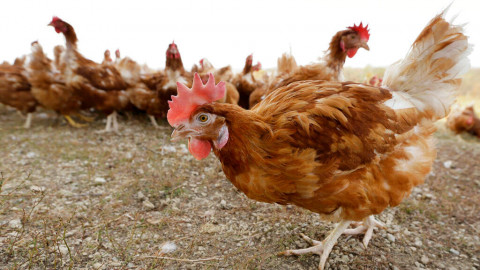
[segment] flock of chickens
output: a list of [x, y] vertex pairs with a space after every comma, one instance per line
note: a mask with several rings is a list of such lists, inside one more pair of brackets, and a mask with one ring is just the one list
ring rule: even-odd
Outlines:
[[329, 49], [321, 63], [298, 67], [293, 56], [284, 54], [278, 61], [278, 71], [276, 76], [272, 78], [262, 71], [260, 63], [253, 65], [252, 54], [247, 57], [242, 73], [234, 74], [230, 66], [217, 69], [206, 59], [201, 59], [199, 65], [194, 65], [190, 72], [185, 70], [179, 50], [175, 43], [169, 44], [166, 54], [166, 63], [164, 71], [153, 71], [145, 65], [140, 65], [128, 57], [121, 58], [119, 50], [115, 52], [116, 60], [112, 61], [109, 50], [105, 51], [104, 62], [96, 63], [84, 57], [77, 51], [77, 37], [73, 26], [55, 16], [49, 25], [54, 27], [55, 31], [64, 35], [66, 40], [66, 46], [57, 45], [54, 50], [54, 60], [48, 59], [38, 41], [31, 44], [32, 52], [28, 57], [17, 58], [13, 65], [4, 62], [0, 67], [0, 102], [13, 107], [28, 115], [25, 127], [30, 127], [32, 114], [38, 106], [55, 111], [63, 116], [72, 126], [79, 127], [85, 126], [76, 122], [72, 116], [76, 116], [89, 122], [89, 119], [80, 113], [84, 110], [94, 109], [108, 115], [105, 131], [118, 131], [116, 112], [137, 109], [145, 112], [156, 127], [155, 117], [165, 117], [168, 109], [168, 99], [177, 92], [177, 81], [191, 86], [193, 73], [198, 73], [205, 81], [209, 73], [213, 73], [218, 81], [226, 81], [226, 95], [220, 102], [235, 104], [247, 109], [252, 107], [266, 96], [271, 90], [298, 80], [316, 79], [331, 80], [342, 80], [342, 71], [346, 56], [353, 57], [359, 48], [369, 49], [367, 44], [369, 36], [367, 28], [362, 25], [350, 27], [337, 33], [332, 39]]
[[[47, 58], [37, 42], [32, 43], [32, 53], [27, 62], [18, 61], [12, 65], [4, 64], [0, 67], [0, 101], [26, 112], [32, 112], [39, 105], [62, 114], [73, 126], [80, 126], [70, 116], [82, 117], [81, 111], [93, 108], [108, 115], [106, 131], [118, 130], [116, 112], [129, 109], [133, 106], [147, 113], [156, 126], [155, 117], [165, 117], [174, 129], [172, 140], [188, 138], [188, 150], [197, 159], [207, 158], [211, 151], [220, 159], [225, 176], [251, 199], [269, 203], [292, 204], [314, 211], [327, 219], [340, 222], [324, 241], [317, 241], [301, 235], [313, 246], [305, 249], [284, 251], [282, 255], [295, 255], [313, 253], [321, 256], [319, 268], [323, 269], [332, 248], [341, 234], [365, 234], [363, 241], [366, 248], [370, 240], [374, 229], [385, 225], [373, 217], [388, 207], [396, 206], [408, 195], [413, 187], [422, 183], [432, 166], [436, 153], [432, 137], [435, 121], [448, 115], [461, 82], [461, 77], [469, 68], [469, 55], [471, 48], [461, 26], [456, 26], [446, 21], [443, 13], [433, 18], [416, 39], [405, 59], [394, 64], [386, 70], [383, 81], [376, 78], [370, 85], [343, 81], [342, 70], [347, 57], [354, 57], [360, 47], [368, 50], [369, 29], [361, 24], [340, 31], [334, 35], [324, 56], [318, 63], [298, 67], [292, 56], [286, 54], [279, 58], [277, 74], [269, 78], [260, 71], [260, 64], [252, 65], [252, 55], [248, 56], [243, 71], [235, 76], [230, 67], [215, 69], [205, 58], [189, 72], [185, 71], [177, 45], [173, 43], [168, 46], [165, 70], [155, 72], [116, 52], [116, 60], [112, 61], [107, 50], [104, 62], [99, 64], [85, 58], [77, 50], [77, 37], [71, 25], [54, 16], [50, 24], [58, 32], [66, 37], [66, 48], [56, 47], [54, 61]], [[476, 123], [467, 114], [464, 121], [468, 124]], [[348, 226], [360, 220], [355, 229]]]

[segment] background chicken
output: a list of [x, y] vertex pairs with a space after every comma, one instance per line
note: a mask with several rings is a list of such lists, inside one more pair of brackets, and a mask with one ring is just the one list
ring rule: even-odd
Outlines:
[[[292, 74], [297, 69], [297, 64], [295, 58], [290, 54], [285, 53], [277, 59], [277, 64], [276, 77], [286, 77]], [[249, 108], [251, 108], [262, 100], [265, 96], [266, 91], [267, 91], [270, 84], [269, 79], [265, 80], [264, 79], [264, 83], [256, 88], [251, 94], [249, 98]]]
[[27, 118], [24, 127], [26, 128], [30, 128], [32, 119], [32, 113], [35, 111], [38, 104], [31, 91], [31, 85], [28, 81], [26, 71], [19, 63], [12, 65], [5, 63], [0, 66], [0, 103], [16, 108], [20, 112], [27, 114]]
[[244, 68], [242, 72], [238, 74], [236, 74], [234, 78], [232, 83], [234, 84], [238, 91], [240, 96], [238, 104], [240, 106], [247, 109], [249, 108], [249, 99], [250, 95], [259, 85], [255, 79], [252, 73], [257, 69], [253, 68], [253, 56], [251, 53], [246, 59]]
[[63, 77], [60, 73], [55, 71], [55, 66], [52, 62], [44, 53], [42, 48], [38, 42], [34, 42], [31, 47], [32, 51], [31, 58], [28, 65], [29, 79], [31, 85], [31, 91], [34, 97], [44, 108], [53, 110], [60, 114], [62, 114], [71, 125], [75, 127], [82, 127], [83, 125], [77, 123], [69, 116], [74, 115], [78, 115], [84, 119], [88, 119], [78, 113], [81, 108], [82, 103], [80, 98], [73, 89], [67, 86]]
[[452, 112], [449, 116], [447, 120], [447, 127], [451, 130], [458, 134], [464, 132], [469, 133], [480, 138], [480, 119], [476, 116], [473, 105], [471, 105], [461, 110], [457, 110]]
[[[205, 87], [197, 74], [191, 90], [180, 84], [178, 90], [178, 96], [171, 98], [168, 120], [175, 130], [172, 135], [173, 139], [188, 138], [189, 150], [195, 158], [200, 159], [207, 157], [212, 149], [221, 162], [225, 175], [233, 184], [250, 198], [264, 202], [298, 205], [339, 223], [324, 241], [318, 241], [302, 236], [314, 246], [305, 249], [284, 251], [284, 255], [313, 253], [321, 255], [319, 268], [323, 269], [330, 252], [341, 234], [366, 234], [362, 242], [367, 246], [374, 228], [385, 226], [372, 217], [388, 207], [398, 205], [410, 192], [413, 187], [422, 183], [429, 172], [436, 155], [432, 134], [435, 130], [433, 122], [448, 115], [461, 81], [460, 76], [469, 69], [469, 44], [461, 26], [452, 25], [445, 21], [442, 13], [431, 20], [415, 41], [407, 57], [386, 70], [382, 88], [360, 84], [323, 81], [303, 81], [295, 82], [274, 91], [250, 111], [229, 104], [213, 103], [224, 95], [225, 89], [224, 83], [215, 84], [213, 75]], [[347, 229], [352, 222], [362, 220], [362, 224], [354, 229]]]
[[[348, 27], [347, 30], [343, 30], [336, 33], [331, 40], [326, 54], [322, 57], [320, 62], [304, 66], [298, 66], [292, 71], [280, 73], [273, 81], [268, 88], [263, 88], [259, 89], [260, 93], [255, 93], [255, 96], [265, 96], [274, 90], [296, 81], [312, 80], [343, 81], [343, 67], [347, 57], [351, 58], [355, 56], [359, 48], [370, 50], [367, 43], [370, 37], [368, 25], [364, 27], [362, 23], [358, 26]], [[257, 103], [251, 102], [251, 106]]]
[[92, 107], [107, 114], [107, 122], [105, 130], [107, 132], [114, 131], [118, 132], [117, 114], [116, 112], [125, 108], [129, 105], [129, 99], [126, 91], [127, 85], [116, 68], [112, 65], [102, 65], [94, 62], [82, 56], [77, 50], [77, 36], [72, 26], [57, 17], [53, 17], [49, 25], [54, 27], [56, 32], [64, 34], [66, 41], [66, 46], [65, 57], [66, 61], [65, 78], [67, 86], [72, 88], [76, 91], [76, 95], [81, 96], [82, 108], [88, 108]]
[[106, 49], [108, 50], [105, 50], [104, 55], [104, 61], [103, 59], [102, 64], [109, 64], [113, 63], [113, 59], [112, 61], [110, 50]]
[[164, 75], [162, 71], [151, 73], [144, 73], [144, 69], [136, 62], [128, 57], [120, 58], [120, 53], [118, 49], [116, 52], [117, 58], [115, 65], [128, 85], [128, 90], [130, 102], [137, 108], [146, 112], [154, 127], [159, 127], [156, 121], [155, 117], [166, 117], [167, 105], [166, 101], [161, 101], [157, 92], [157, 87], [161, 84], [164, 79]]

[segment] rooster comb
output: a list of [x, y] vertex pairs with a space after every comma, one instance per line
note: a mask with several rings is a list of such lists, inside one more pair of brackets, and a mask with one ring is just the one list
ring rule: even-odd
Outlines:
[[57, 16], [53, 16], [51, 23], [53, 23], [57, 21], [63, 21]]
[[199, 75], [195, 73], [192, 87], [191, 89], [179, 82], [177, 82], [177, 96], [171, 96], [172, 100], [168, 102], [170, 108], [167, 114], [167, 119], [170, 125], [174, 127], [183, 122], [189, 119], [191, 114], [198, 106], [216, 101], [222, 99], [225, 94], [225, 82], [220, 82], [215, 86], [215, 79], [212, 73], [209, 73], [209, 78], [207, 83], [203, 84], [202, 80]]
[[368, 41], [370, 36], [369, 32], [368, 25], [367, 25], [364, 27], [362, 23], [362, 21], [358, 26], [354, 24], [354, 26], [353, 27], [349, 27], [347, 28], [357, 32], [360, 36], [361, 40]]

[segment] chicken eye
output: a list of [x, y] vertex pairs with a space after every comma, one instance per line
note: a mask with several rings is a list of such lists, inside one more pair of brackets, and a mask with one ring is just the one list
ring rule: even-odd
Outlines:
[[198, 120], [203, 123], [207, 122], [209, 118], [208, 117], [207, 115], [203, 114], [202, 114], [198, 116]]

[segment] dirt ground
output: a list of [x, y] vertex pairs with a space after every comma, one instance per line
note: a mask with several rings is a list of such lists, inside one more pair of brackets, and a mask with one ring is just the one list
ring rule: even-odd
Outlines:
[[[197, 161], [188, 153], [185, 144], [169, 142], [171, 130], [164, 121], [160, 129], [153, 129], [145, 115], [120, 116], [121, 134], [100, 134], [93, 132], [103, 128], [105, 121], [101, 116], [87, 128], [77, 129], [70, 127], [52, 113], [40, 111], [36, 113], [31, 130], [22, 129], [24, 118], [13, 110], [0, 106], [0, 269], [296, 269], [317, 269], [319, 256], [279, 257], [276, 253], [291, 248], [308, 247], [299, 236], [301, 232], [315, 239], [323, 239], [333, 227], [331, 223], [321, 221], [317, 215], [297, 207], [266, 204], [253, 201], [235, 189], [225, 177], [218, 161], [213, 155], [202, 161]], [[480, 145], [476, 139], [468, 136], [454, 136], [442, 129], [437, 134], [439, 153], [432, 172], [425, 184], [414, 189], [411, 195], [398, 207], [384, 211], [378, 218], [388, 225], [388, 229], [376, 231], [367, 249], [363, 248], [360, 236], [340, 238], [327, 263], [329, 269], [480, 269]]]

